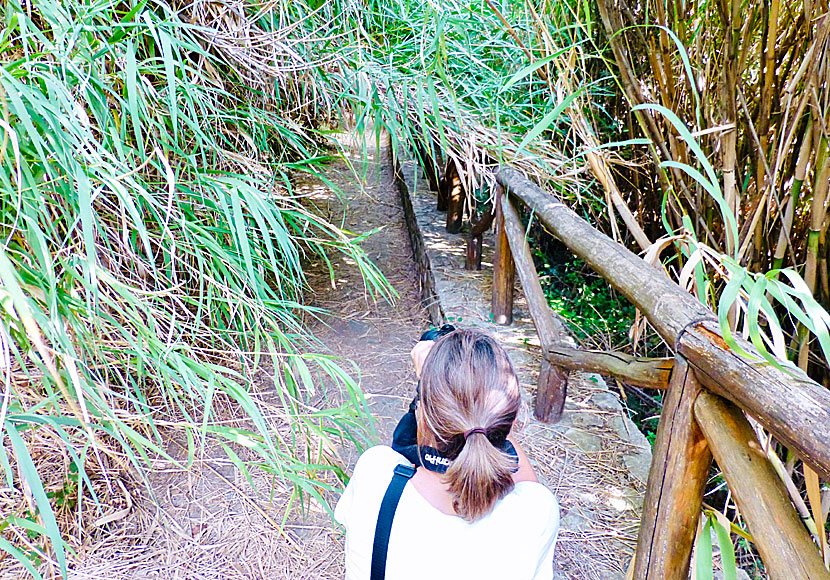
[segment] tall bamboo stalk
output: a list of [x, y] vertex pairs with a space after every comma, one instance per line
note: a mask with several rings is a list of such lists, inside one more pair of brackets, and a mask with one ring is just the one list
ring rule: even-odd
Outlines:
[[[731, 16], [726, 20], [724, 28], [726, 51], [724, 67], [722, 99], [724, 122], [728, 124], [736, 125], [737, 119], [736, 89], [737, 83], [737, 50], [738, 34], [740, 30], [740, 14], [741, 2], [737, 0], [724, 0], [722, 13]], [[736, 127], [723, 134], [723, 168], [724, 198], [728, 207], [736, 217], [736, 222], [740, 228], [738, 208], [740, 204], [736, 180], [736, 154], [738, 131]], [[732, 254], [737, 246], [738, 241], [732, 238], [731, 232], [727, 232], [726, 243], [727, 253]]]
[[[817, 155], [814, 191], [810, 216], [810, 228], [807, 240], [807, 250], [805, 266], [803, 276], [805, 282], [811, 292], [815, 292], [818, 261], [820, 236], [826, 212], [826, 206], [830, 176], [830, 157], [828, 153], [828, 142], [826, 137], [822, 135]], [[804, 333], [799, 349], [798, 358], [799, 367], [806, 370], [809, 356], [809, 334]]]
[[786, 207], [782, 220], [782, 224], [774, 254], [773, 268], [777, 270], [782, 267], [787, 248], [791, 242], [790, 238], [793, 224], [794, 210], [798, 205], [801, 191], [806, 175], [808, 163], [812, 153], [812, 132], [813, 124], [811, 118], [807, 124], [800, 148], [795, 169], [792, 188], [785, 201]]

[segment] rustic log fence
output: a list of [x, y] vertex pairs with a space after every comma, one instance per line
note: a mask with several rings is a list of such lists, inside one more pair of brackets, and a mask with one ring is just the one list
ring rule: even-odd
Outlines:
[[[486, 215], [473, 223], [469, 234], [466, 268], [480, 269], [482, 232], [496, 224], [492, 305], [494, 320], [503, 325], [512, 323], [514, 279], [519, 277], [544, 353], [534, 413], [540, 421], [558, 421], [564, 407], [569, 371], [599, 372], [639, 387], [667, 390], [657, 431], [634, 562], [634, 580], [687, 580], [703, 495], [713, 456], [723, 473], [772, 580], [817, 579], [830, 580], [822, 555], [793, 507], [787, 491], [746, 416], [752, 417], [822, 477], [830, 480], [830, 392], [798, 370], [784, 370], [765, 362], [750, 343], [736, 337], [738, 344], [751, 358], [740, 356], [726, 344], [714, 313], [667, 277], [663, 270], [652, 266], [587, 223], [550, 192], [545, 192], [510, 167], [499, 170], [492, 218]], [[519, 216], [518, 205], [526, 206], [557, 238], [637, 307], [675, 354], [674, 358], [644, 359], [618, 353], [577, 350], [564, 344], [564, 329], [547, 304]], [[441, 176], [432, 158], [420, 151], [430, 183], [439, 190], [440, 208], [448, 211], [447, 230], [457, 232], [461, 229], [462, 187], [452, 159]]]

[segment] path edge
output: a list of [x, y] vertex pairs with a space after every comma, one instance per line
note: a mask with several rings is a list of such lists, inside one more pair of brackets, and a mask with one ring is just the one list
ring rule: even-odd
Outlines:
[[446, 319], [436, 287], [435, 279], [420, 226], [419, 226], [413, 203], [412, 194], [406, 182], [397, 151], [392, 140], [387, 134], [385, 138], [387, 142], [389, 160], [404, 212], [405, 220], [418, 275], [421, 299], [428, 313], [431, 324], [437, 327], [441, 326]]

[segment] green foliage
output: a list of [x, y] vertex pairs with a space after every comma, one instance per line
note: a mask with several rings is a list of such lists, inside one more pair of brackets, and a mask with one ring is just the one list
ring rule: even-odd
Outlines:
[[[544, 176], [571, 199], [579, 198], [574, 178], [561, 178], [562, 166], [574, 163], [562, 154], [562, 142], [569, 134], [570, 120], [566, 110], [576, 98], [595, 89], [594, 84], [582, 84], [574, 71], [579, 88], [574, 95], [553, 91], [552, 84], [541, 81], [537, 72], [552, 66], [552, 55], [562, 59], [571, 49], [587, 42], [587, 37], [580, 28], [554, 24], [571, 8], [564, 3], [552, 5], [535, 19], [521, 3], [511, 1], [492, 4], [469, 0], [389, 2], [374, 0], [365, 3], [358, 24], [345, 19], [344, 35], [355, 27], [363, 33], [356, 41], [360, 49], [344, 57], [350, 64], [343, 74], [347, 97], [355, 106], [358, 127], [370, 123], [388, 130], [395, 144], [407, 149], [417, 142], [424, 144], [425, 152], [433, 148], [458, 161], [463, 179], [476, 188], [488, 168], [503, 160]], [[536, 54], [546, 54], [540, 60], [530, 59], [521, 45]], [[541, 41], [543, 33], [556, 47]], [[510, 23], [510, 30], [502, 23], [501, 15]]]
[[[786, 366], [793, 368], [786, 348], [781, 319], [787, 318], [795, 320], [816, 337], [826, 361], [830, 361], [830, 315], [817, 301], [800, 275], [792, 269], [773, 269], [766, 273], [754, 273], [738, 259], [738, 248], [734, 246], [732, 255], [723, 254], [698, 240], [694, 232], [691, 216], [684, 215], [685, 232], [679, 235], [669, 230], [668, 235], [681, 247], [685, 262], [679, 275], [680, 285], [694, 288], [700, 300], [716, 310], [725, 342], [735, 351], [745, 356], [750, 355], [737, 344], [730, 327], [729, 312], [735, 314], [735, 323], [740, 325], [744, 338], [748, 338], [766, 361], [780, 368]], [[709, 194], [720, 210], [724, 227], [733, 241], [739, 239], [735, 217], [723, 198], [717, 175], [696, 140], [683, 123], [674, 113], [659, 105], [643, 105], [635, 110], [656, 110], [668, 118], [703, 169], [704, 173], [689, 165], [673, 161], [664, 162], [663, 166], [679, 169], [689, 175]], [[716, 292], [716, 277], [726, 278], [726, 285]], [[668, 222], [664, 205], [663, 222]]]
[[627, 343], [629, 330], [634, 321], [635, 309], [626, 299], [613, 291], [605, 281], [588, 270], [583, 261], [575, 259], [569, 262], [552, 265], [549, 259], [537, 252], [535, 258], [541, 282], [551, 308], [562, 318], [577, 338], [582, 341], [601, 340], [609, 347], [613, 348]]
[[[694, 157], [703, 169], [703, 173], [691, 165], [671, 160], [661, 162], [661, 167], [673, 168], [684, 172], [706, 191], [719, 208], [725, 230], [732, 240], [738, 240], [737, 222], [733, 212], [724, 199], [719, 180], [717, 174], [693, 135], [680, 118], [672, 111], [661, 105], [646, 103], [633, 108], [632, 111], [638, 111], [642, 110], [659, 112], [668, 120], [689, 148]], [[732, 250], [737, 253], [737, 246]], [[664, 214], [664, 222], [668, 221]], [[669, 236], [675, 232], [669, 231]]]
[[[303, 320], [317, 311], [302, 304], [305, 256], [342, 252], [362, 271], [370, 294], [392, 298], [388, 284], [352, 238], [306, 208], [292, 195], [291, 172], [319, 173], [328, 152], [321, 150], [311, 130], [273, 106], [298, 100], [292, 114], [313, 115], [316, 103], [299, 94], [264, 94], [233, 56], [209, 47], [210, 32], [162, 2], [125, 4], [109, 0], [82, 6], [50, 0], [10, 1], [0, 11], [0, 152], [0, 361], [5, 394], [0, 398], [0, 473], [9, 486], [28, 487], [42, 527], [4, 513], [0, 527], [24, 527], [47, 539], [65, 577], [67, 552], [56, 513], [73, 509], [78, 487], [95, 494], [89, 473], [129, 467], [141, 478], [154, 457], [165, 457], [168, 437], [186, 439], [188, 466], [208, 439], [218, 440], [234, 462], [243, 448], [259, 465], [292, 485], [300, 497], [317, 497], [332, 486], [325, 472], [333, 470], [318, 450], [347, 438], [360, 446], [372, 433], [360, 388], [332, 357], [314, 353], [318, 347], [304, 329]], [[32, 451], [43, 440], [63, 445], [79, 476], [61, 489], [44, 486], [50, 476]], [[0, 547], [36, 577], [33, 560], [1, 535]], [[232, 427], [217, 421], [219, 407], [233, 409], [241, 419]], [[252, 378], [271, 374], [266, 393]], [[319, 393], [323, 381], [343, 395]], [[301, 3], [291, 3], [293, 14], [303, 13]], [[325, 400], [339, 401], [333, 409], [324, 408]]]
[[695, 558], [696, 580], [712, 580], [714, 576], [714, 565], [711, 530], [715, 531], [720, 551], [720, 564], [725, 580], [736, 580], [737, 574], [737, 566], [734, 548], [730, 534], [730, 526], [725, 524], [725, 516], [718, 518], [714, 513], [707, 513], [703, 525], [698, 534], [695, 549]]

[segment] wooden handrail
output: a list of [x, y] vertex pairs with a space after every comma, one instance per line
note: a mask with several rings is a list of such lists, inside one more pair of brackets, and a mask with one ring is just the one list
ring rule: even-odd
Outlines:
[[573, 371], [593, 372], [612, 377], [625, 383], [639, 387], [664, 390], [668, 388], [669, 379], [674, 365], [674, 358], [653, 358], [635, 357], [624, 353], [604, 351], [584, 350], [558, 345], [548, 349], [546, 357], [551, 363], [562, 368]]
[[[516, 209], [505, 196], [500, 196], [501, 202], [499, 206], [503, 219], [505, 235], [510, 246], [516, 272], [522, 285], [530, 313], [544, 352], [557, 345], [562, 344], [567, 335], [563, 323], [553, 315], [543, 290], [534, 265], [530, 247], [525, 236], [525, 232]], [[559, 420], [564, 408], [567, 390], [568, 374], [564, 369], [552, 365], [544, 358], [537, 383], [538, 387], [534, 411], [535, 417], [544, 422], [555, 422]]]
[[[668, 278], [664, 271], [647, 263], [588, 224], [553, 195], [546, 193], [510, 168], [500, 170], [495, 198], [496, 250], [494, 259], [493, 312], [496, 323], [511, 324], [514, 276], [518, 273], [544, 352], [535, 413], [542, 420], [557, 420], [564, 404], [566, 377], [559, 369], [599, 372], [639, 386], [667, 389], [654, 446], [633, 570], [635, 580], [686, 580], [705, 485], [713, 453], [741, 510], [772, 580], [795, 578], [830, 580], [822, 558], [802, 524], [742, 410], [750, 414], [822, 476], [830, 475], [830, 393], [798, 370], [784, 370], [764, 362], [753, 346], [738, 338], [735, 342], [754, 359], [739, 356], [725, 341], [713, 312]], [[546, 303], [518, 211], [509, 196], [521, 200], [572, 251], [637, 306], [677, 356], [670, 359], [640, 359], [623, 354], [572, 349], [561, 343], [564, 330]], [[447, 220], [447, 231], [454, 231], [459, 223], [455, 217]], [[482, 232], [482, 223], [472, 231], [470, 246]]]
[[731, 400], [754, 417], [823, 477], [830, 477], [830, 391], [810, 379], [802, 371], [777, 369], [762, 359], [753, 345], [737, 337], [738, 345], [756, 359], [752, 360], [740, 356], [728, 347], [721, 333], [714, 313], [668, 278], [663, 271], [648, 264], [623, 246], [601, 233], [576, 214], [551, 193], [544, 192], [513, 169], [505, 168], [498, 175], [498, 181], [508, 192], [530, 207], [559, 240], [635, 305], [670, 347], [685, 357], [696, 371], [700, 381], [714, 392]]
[[681, 290], [661, 269], [651, 266], [620, 244], [612, 240], [594, 228], [574, 212], [552, 193], [544, 191], [511, 168], [503, 168], [496, 178], [509, 194], [517, 197], [574, 253], [624, 295], [647, 316], [657, 332], [672, 346], [676, 337], [687, 327], [700, 320], [715, 319], [712, 312], [687, 292]]

